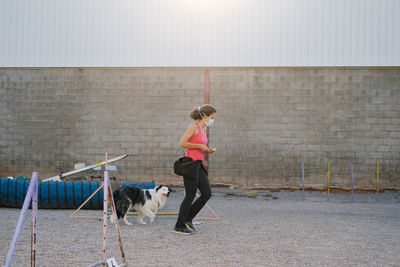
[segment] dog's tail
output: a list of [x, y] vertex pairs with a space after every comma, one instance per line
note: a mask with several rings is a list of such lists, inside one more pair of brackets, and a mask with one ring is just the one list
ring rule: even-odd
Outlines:
[[117, 215], [118, 220], [119, 219], [125, 216], [128, 211], [130, 204], [134, 205], [138, 203], [140, 203], [144, 204], [144, 196], [141, 189], [140, 188], [132, 187], [123, 187], [113, 192], [113, 196], [115, 203]]

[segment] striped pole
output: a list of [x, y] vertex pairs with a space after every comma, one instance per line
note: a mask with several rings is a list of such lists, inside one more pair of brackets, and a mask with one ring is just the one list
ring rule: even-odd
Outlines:
[[304, 201], [304, 163], [302, 159], [302, 198]]
[[379, 159], [377, 162], [377, 192], [376, 199], [378, 202], [379, 198]]
[[[6, 262], [4, 266], [7, 267], [11, 266], [12, 260], [13, 254], [14, 256], [15, 249], [19, 239], [21, 231], [23, 226], [27, 211], [29, 207], [32, 197], [35, 193], [35, 191], [37, 195], [37, 188], [36, 190], [38, 182], [38, 172], [33, 172], [29, 187], [26, 195], [24, 201], [14, 234], [13, 237], [12, 241], [9, 248], [6, 259]], [[31, 216], [36, 216], [37, 213], [33, 211]], [[31, 255], [31, 259], [32, 261], [32, 257]], [[32, 236], [31, 239], [32, 241]]]
[[36, 257], [36, 247], [37, 249], [36, 241], [37, 233], [36, 226], [37, 222], [38, 204], [37, 200], [38, 194], [38, 182], [36, 182], [34, 186], [34, 191], [32, 197], [32, 220], [31, 227], [32, 225], [31, 236], [31, 267], [35, 267]]
[[328, 176], [327, 180], [328, 178], [327, 184], [328, 182], [328, 202], [330, 199], [330, 161], [328, 161]]
[[354, 202], [354, 187], [353, 172], [353, 164], [351, 161], [351, 174], [352, 188], [352, 202]]
[[107, 221], [108, 201], [108, 194], [109, 186], [108, 181], [109, 181], [108, 177], [107, 164], [107, 153], [106, 153], [104, 177], [104, 181], [103, 192], [104, 193], [103, 197], [104, 201], [103, 206], [103, 252], [102, 254], [104, 263], [103, 266], [107, 266], [105, 264], [107, 258], [106, 257], [106, 239], [107, 225]]

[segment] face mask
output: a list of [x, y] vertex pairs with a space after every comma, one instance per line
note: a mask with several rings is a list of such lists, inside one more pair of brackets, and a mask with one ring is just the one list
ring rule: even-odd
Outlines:
[[208, 127], [212, 126], [214, 121], [213, 119], [209, 119], [209, 121], [204, 123], [206, 124], [205, 125]]
[[[204, 123], [206, 124], [205, 125], [208, 127], [212, 126], [214, 121], [214, 119], [209, 119], [209, 121]], [[204, 114], [204, 117], [205, 115], [208, 119], [209, 117], [208, 116]], [[204, 119], [202, 115], [201, 114], [200, 112], [201, 117]]]

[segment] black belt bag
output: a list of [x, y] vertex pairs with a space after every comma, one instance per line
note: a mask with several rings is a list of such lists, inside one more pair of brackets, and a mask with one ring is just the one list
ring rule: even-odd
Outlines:
[[180, 158], [174, 162], [174, 173], [178, 175], [193, 179], [197, 178], [201, 162], [202, 161], [195, 161], [192, 159], [188, 157], [182, 157]]

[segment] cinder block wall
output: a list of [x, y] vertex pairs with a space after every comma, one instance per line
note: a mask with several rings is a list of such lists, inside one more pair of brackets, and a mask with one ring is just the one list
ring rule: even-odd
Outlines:
[[[327, 161], [331, 161], [331, 184], [343, 188], [351, 188], [350, 161], [354, 164], [355, 188], [374, 188], [376, 184], [376, 161], [380, 160], [380, 187], [400, 187], [400, 68], [219, 68], [210, 70], [210, 101], [218, 110], [215, 126], [210, 129], [210, 143], [217, 148], [217, 153], [210, 156], [210, 178], [213, 183], [229, 183], [252, 186], [287, 187], [301, 187], [301, 160], [305, 161], [305, 186], [322, 187], [326, 186]], [[0, 158], [0, 176], [17, 175], [30, 175], [33, 170], [39, 171], [42, 178], [73, 169], [74, 163], [81, 162], [91, 163], [103, 160], [105, 151], [111, 157], [127, 153], [129, 157], [117, 164], [119, 177], [127, 180], [144, 181], [155, 179], [161, 182], [180, 183], [181, 179], [173, 174], [172, 163], [184, 151], [178, 147], [179, 139], [191, 121], [188, 115], [192, 108], [204, 102], [204, 83], [205, 69], [169, 68], [41, 68], [37, 69], [3, 68], [0, 72], [1, 119]]]

